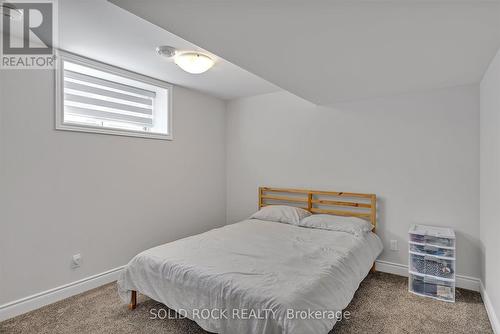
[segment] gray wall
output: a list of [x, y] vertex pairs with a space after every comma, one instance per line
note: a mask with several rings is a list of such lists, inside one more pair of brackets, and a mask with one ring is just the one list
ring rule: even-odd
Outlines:
[[[6, 71], [0, 71], [0, 286], [5, 286], [4, 281], [5, 274], [4, 269], [4, 265], [6, 254], [4, 246], [5, 242], [4, 227], [4, 223], [1, 217], [3, 211], [3, 207], [4, 195], [2, 190], [4, 182], [3, 181], [4, 176], [2, 171], [3, 169], [3, 143], [4, 139], [2, 135], [3, 131], [3, 118], [4, 110], [3, 103], [6, 99], [4, 85], [5, 87], [4, 80], [5, 82], [2, 72]], [[2, 299], [1, 297], [2, 293], [0, 291], [0, 305]]]
[[[52, 72], [37, 70], [0, 71], [0, 79], [4, 84], [1, 97], [0, 163], [0, 257], [0, 304], [55, 287], [126, 264], [138, 252], [156, 245], [207, 230], [225, 224], [225, 105], [222, 101], [177, 86], [174, 91], [174, 141], [168, 141], [61, 131], [54, 130], [54, 85]], [[70, 269], [71, 255], [81, 252], [84, 264], [76, 270]]]
[[[257, 188], [264, 185], [375, 193], [379, 196], [379, 233], [384, 242], [385, 250], [381, 257], [382, 260], [403, 264], [407, 264], [407, 233], [410, 224], [417, 222], [454, 227], [458, 235], [458, 273], [475, 277], [480, 275], [479, 236], [479, 93], [477, 84], [429, 92], [351, 102], [325, 107], [315, 106], [288, 93], [275, 93], [232, 101], [228, 105], [227, 132], [227, 221], [232, 223], [249, 216], [257, 208]], [[398, 239], [400, 251], [389, 251], [389, 239]]]
[[[399, 252], [384, 251], [381, 259], [402, 264], [407, 262], [407, 232], [409, 224], [416, 222], [453, 226], [458, 234], [458, 273], [479, 277], [479, 94], [477, 86], [465, 86], [437, 91], [346, 103], [325, 107], [315, 106], [288, 93], [274, 93], [229, 102], [226, 119], [224, 102], [177, 86], [174, 93], [174, 142], [147, 139], [58, 131], [54, 130], [53, 76], [50, 71], [0, 71], [2, 85], [0, 125], [0, 285], [0, 304], [14, 300], [120, 266], [141, 250], [224, 224], [245, 218], [256, 210], [258, 185], [314, 188], [375, 193], [379, 195], [379, 232], [388, 250], [390, 238], [399, 240]], [[83, 254], [83, 266], [75, 270], [70, 269], [71, 254]]]
[[500, 318], [500, 289], [499, 285], [500, 279], [500, 213], [499, 209], [500, 197], [500, 53], [498, 53], [491, 64], [481, 83], [480, 90], [481, 97], [480, 102], [480, 169], [481, 173], [480, 190], [481, 205], [480, 212], [480, 233], [483, 255], [483, 267], [482, 280], [488, 297], [496, 313], [497, 325]]

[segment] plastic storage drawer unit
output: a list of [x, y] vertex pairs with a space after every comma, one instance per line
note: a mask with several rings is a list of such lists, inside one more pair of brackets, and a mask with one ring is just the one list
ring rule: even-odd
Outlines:
[[414, 225], [410, 227], [409, 236], [409, 291], [418, 295], [430, 297], [441, 300], [450, 301], [455, 301], [455, 265], [456, 261], [455, 240], [455, 234], [452, 229], [421, 225]]

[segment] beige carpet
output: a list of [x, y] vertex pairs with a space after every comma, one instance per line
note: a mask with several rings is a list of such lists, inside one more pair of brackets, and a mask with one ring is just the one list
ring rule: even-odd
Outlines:
[[[446, 303], [416, 296], [407, 292], [407, 278], [381, 273], [375, 273], [368, 276], [361, 285], [348, 309], [352, 317], [337, 324], [330, 333], [456, 333], [493, 333], [482, 301], [479, 293], [458, 289], [456, 296], [456, 303]], [[41, 334], [72, 333], [206, 333], [197, 324], [187, 319], [177, 320], [151, 320], [149, 311], [153, 307], [163, 307], [162, 305], [143, 296], [139, 297], [139, 307], [135, 310], [130, 312], [117, 296], [115, 282], [77, 296], [72, 297], [40, 309], [0, 323], [0, 333], [37, 333]]]

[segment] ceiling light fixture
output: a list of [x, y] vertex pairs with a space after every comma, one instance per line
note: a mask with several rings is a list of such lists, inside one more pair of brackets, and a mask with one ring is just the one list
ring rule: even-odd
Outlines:
[[200, 53], [194, 52], [187, 52], [175, 56], [174, 61], [180, 68], [189, 73], [194, 74], [198, 74], [203, 73], [209, 70], [214, 64], [213, 59], [206, 55]]
[[20, 20], [23, 15], [23, 11], [15, 7], [11, 4], [7, 3], [4, 3], [0, 5], [0, 12], [4, 17], [4, 18], [12, 20]]
[[173, 58], [175, 63], [182, 69], [187, 72], [193, 74], [198, 74], [203, 73], [210, 69], [214, 64], [214, 60], [210, 57], [202, 53], [191, 51], [179, 53], [174, 47], [170, 46], [158, 46], [156, 49], [157, 54], [164, 57], [169, 58]]

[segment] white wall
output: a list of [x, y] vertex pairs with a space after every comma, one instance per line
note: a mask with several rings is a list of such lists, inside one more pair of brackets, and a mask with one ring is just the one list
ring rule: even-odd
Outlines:
[[[1, 97], [0, 150], [2, 162], [0, 171], [0, 271], [0, 304], [14, 300], [126, 264], [135, 254], [147, 248], [225, 224], [225, 139], [224, 130], [225, 104], [221, 101], [177, 86], [174, 91], [174, 141], [170, 141], [59, 131], [54, 130], [54, 81], [52, 72], [37, 70], [0, 71], [0, 79], [5, 85]], [[75, 270], [70, 269], [70, 258], [75, 253], [83, 254], [83, 266]]]
[[[381, 256], [382, 260], [403, 264], [407, 263], [407, 232], [410, 224], [418, 222], [454, 227], [458, 236], [458, 257], [457, 270], [459, 274], [480, 277], [479, 234], [479, 93], [477, 84], [423, 93], [350, 102], [327, 107], [315, 106], [289, 93], [275, 93], [232, 101], [228, 104], [227, 125], [227, 221], [231, 223], [247, 217], [257, 209], [257, 187], [262, 186], [277, 186], [374, 193], [379, 197], [378, 232], [383, 239], [386, 250]], [[398, 239], [400, 250], [396, 252], [389, 251], [389, 239]]]
[[481, 201], [480, 214], [480, 236], [483, 255], [483, 267], [482, 280], [488, 297], [496, 314], [496, 322], [498, 327], [500, 316], [500, 243], [498, 239], [500, 235], [500, 137], [500, 53], [498, 53], [491, 64], [482, 81], [480, 87], [480, 197]]

